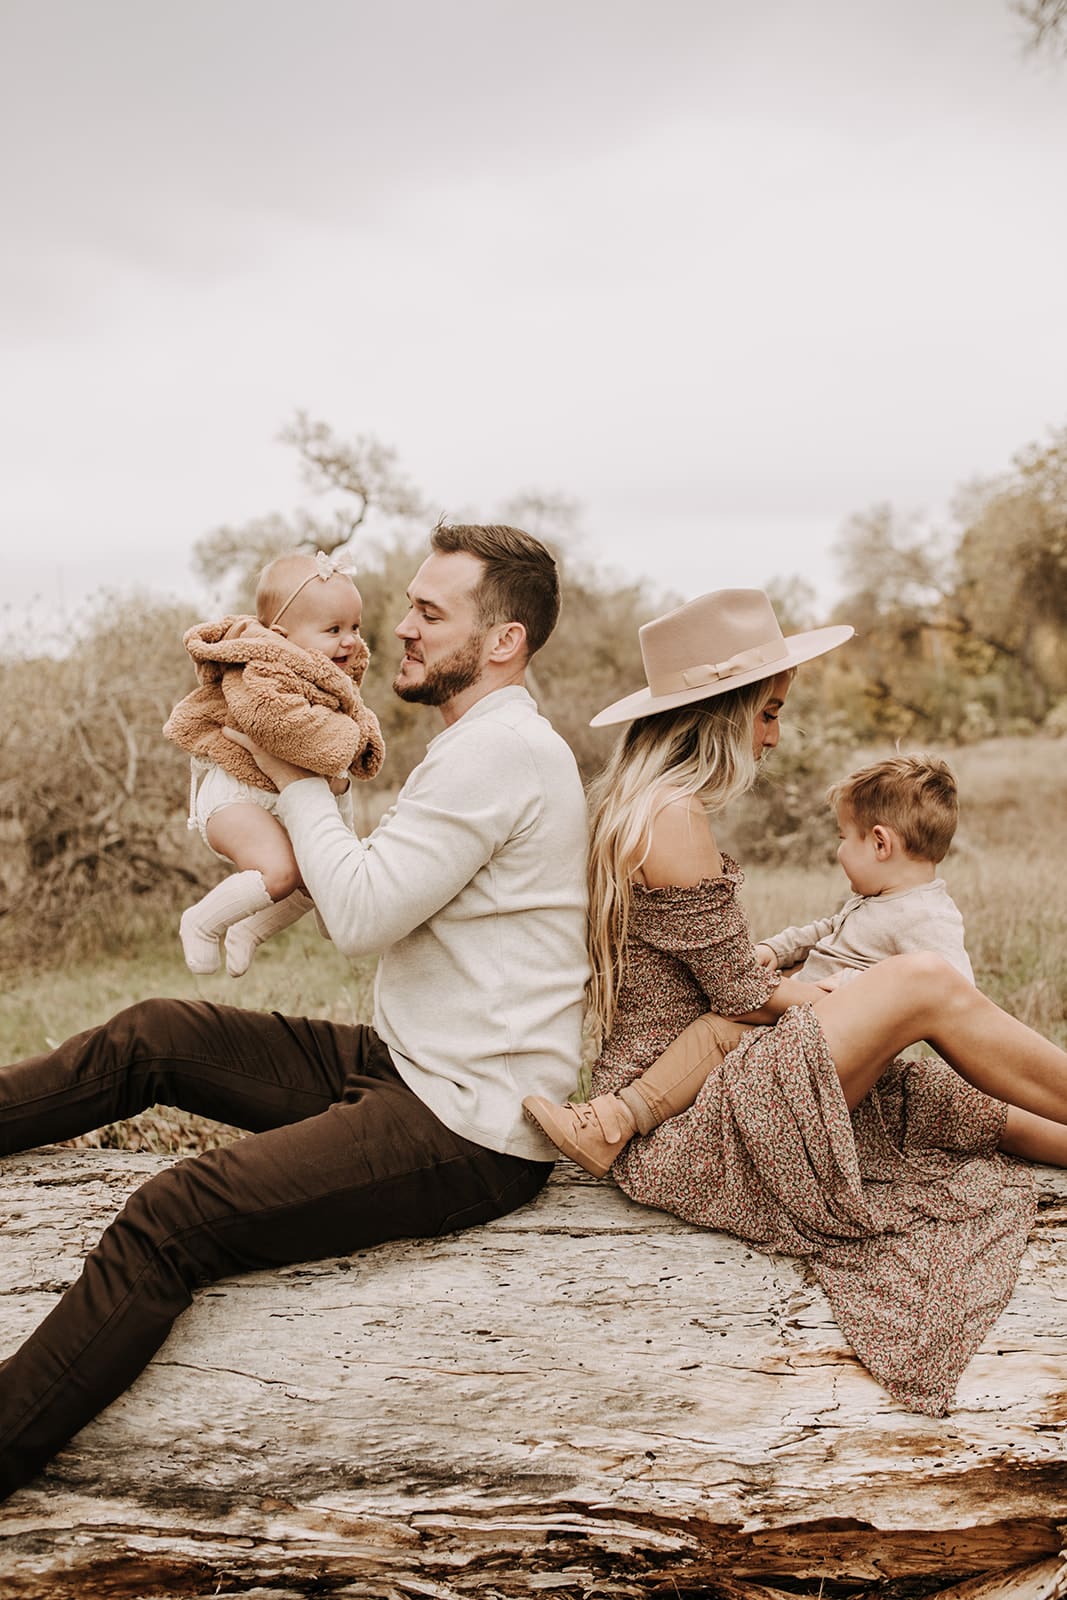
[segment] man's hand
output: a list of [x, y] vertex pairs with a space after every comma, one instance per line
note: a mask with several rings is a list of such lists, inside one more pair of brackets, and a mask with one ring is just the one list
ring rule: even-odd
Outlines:
[[267, 777], [272, 781], [279, 792], [290, 784], [317, 775], [270, 754], [242, 732], [224, 725], [222, 732], [226, 737], [246, 750]]

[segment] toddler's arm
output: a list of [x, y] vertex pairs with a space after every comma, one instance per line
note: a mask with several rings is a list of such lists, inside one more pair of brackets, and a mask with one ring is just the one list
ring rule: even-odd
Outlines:
[[774, 957], [774, 964], [783, 970], [802, 964], [818, 942], [832, 934], [840, 916], [839, 912], [804, 926], [791, 926], [774, 935], [763, 940], [756, 947], [761, 964], [766, 964], [760, 954], [761, 949], [770, 950]]

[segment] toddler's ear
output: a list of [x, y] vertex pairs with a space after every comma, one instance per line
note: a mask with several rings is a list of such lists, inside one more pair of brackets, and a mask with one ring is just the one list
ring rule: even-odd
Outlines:
[[875, 847], [876, 855], [879, 860], [888, 860], [900, 843], [893, 830], [881, 824], [875, 824], [871, 830], [871, 836]]

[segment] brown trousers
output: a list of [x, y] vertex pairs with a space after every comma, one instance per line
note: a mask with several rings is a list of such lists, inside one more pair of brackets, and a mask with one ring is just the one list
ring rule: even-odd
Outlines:
[[0, 1498], [25, 1482], [89, 1420], [127, 1388], [159, 1347], [196, 1287], [227, 1275], [350, 1253], [389, 1239], [436, 1236], [505, 1214], [533, 1198], [547, 1179], [552, 1166], [492, 1152], [449, 1131], [402, 1081], [373, 1029], [178, 1001], [144, 1001], [45, 1055], [0, 1070], [0, 1155], [74, 1136], [162, 1103], [248, 1129], [251, 1136], [174, 1165], [140, 1186], [88, 1256], [81, 1275], [27, 1341], [0, 1368]]

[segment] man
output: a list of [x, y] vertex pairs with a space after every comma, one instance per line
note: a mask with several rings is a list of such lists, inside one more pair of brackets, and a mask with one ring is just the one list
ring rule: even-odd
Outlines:
[[435, 1235], [505, 1214], [538, 1193], [556, 1152], [520, 1114], [524, 1093], [564, 1096], [576, 1076], [585, 978], [585, 806], [573, 756], [538, 712], [524, 685], [525, 666], [555, 625], [560, 600], [555, 563], [539, 541], [508, 527], [438, 527], [409, 592], [410, 611], [396, 630], [406, 647], [394, 688], [401, 697], [438, 706], [444, 725], [375, 832], [360, 842], [345, 829], [325, 781], [249, 747], [280, 791], [279, 806], [305, 881], [338, 947], [352, 957], [379, 952], [373, 1028], [168, 1000], [145, 1001], [47, 1054], [0, 1071], [0, 1153], [80, 1133], [161, 1102], [245, 1127], [255, 1135], [172, 1167], [138, 1189], [88, 1258], [82, 1275], [0, 1372], [0, 1493], [10, 1493], [131, 1382], [159, 1347], [196, 1285], [233, 1273], [354, 1251], [385, 1239]]

